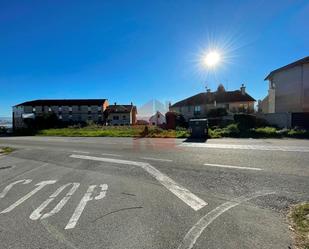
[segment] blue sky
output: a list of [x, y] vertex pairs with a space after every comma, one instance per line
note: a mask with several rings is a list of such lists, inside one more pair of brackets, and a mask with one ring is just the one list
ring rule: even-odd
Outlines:
[[[11, 116], [11, 105], [28, 100], [44, 98], [108, 98], [110, 102], [142, 104], [152, 99], [176, 101], [205, 90], [205, 84], [214, 89], [221, 82], [230, 90], [237, 89], [243, 82], [247, 87], [247, 92], [257, 99], [263, 98], [267, 93], [267, 83], [263, 79], [272, 70], [296, 60], [309, 55], [309, 1], [293, 0], [255, 1], [201, 1], [197, 0], [155, 1], [114, 0], [110, 1], [64, 1], [6, 1], [0, 0], [0, 116]], [[199, 61], [201, 54], [210, 49], [217, 49], [222, 55], [222, 62], [215, 69], [210, 71], [201, 67]]]

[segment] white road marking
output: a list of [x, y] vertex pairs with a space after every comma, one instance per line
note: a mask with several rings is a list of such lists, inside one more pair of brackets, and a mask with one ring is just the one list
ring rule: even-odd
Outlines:
[[259, 168], [249, 167], [235, 166], [229, 165], [213, 164], [206, 163], [203, 165], [213, 167], [229, 168], [234, 169], [239, 169], [252, 170], [259, 171], [263, 169]]
[[[67, 202], [75, 192], [78, 188], [80, 185], [80, 183], [69, 183], [65, 185], [64, 185], [59, 188], [45, 201], [36, 209], [34, 210], [30, 216], [30, 219], [34, 220], [38, 220], [39, 218], [44, 219], [49, 217], [57, 213], [64, 207]], [[53, 210], [43, 215], [42, 212], [64, 189], [71, 185], [73, 185], [64, 198], [55, 206]]]
[[19, 183], [27, 184], [31, 182], [33, 180], [29, 179], [22, 179], [24, 180], [19, 180], [12, 183], [5, 187], [3, 191], [0, 194], [0, 198], [4, 198], [8, 192], [12, 189], [13, 186]]
[[118, 157], [122, 157], [122, 155], [114, 154], [107, 153], [103, 153], [100, 155], [107, 156], [111, 156]]
[[205, 229], [217, 218], [224, 213], [230, 209], [239, 205], [242, 203], [258, 197], [267, 195], [274, 194], [274, 192], [258, 192], [248, 196], [243, 196], [222, 204], [208, 213], [197, 222], [188, 232], [185, 236], [182, 242], [178, 247], [178, 249], [192, 249], [197, 240]]
[[28, 199], [39, 191], [47, 185], [53, 184], [57, 181], [55, 180], [51, 180], [47, 181], [43, 181], [35, 185], [38, 188], [36, 188], [27, 194], [23, 197], [18, 200], [10, 206], [2, 211], [0, 213], [1, 214], [7, 213], [11, 211]]
[[106, 184], [102, 184], [100, 185], [101, 191], [99, 195], [95, 197], [95, 200], [99, 200], [103, 199], [106, 195], [107, 189], [108, 189], [108, 185]]
[[184, 147], [189, 147], [204, 148], [208, 148], [229, 149], [234, 149], [251, 150], [272, 151], [276, 151], [297, 152], [309, 152], [309, 147], [289, 146], [284, 146], [256, 145], [250, 145], [230, 144], [221, 144], [201, 143], [183, 143], [177, 146]]
[[130, 165], [137, 166], [142, 168], [151, 175], [165, 187], [180, 199], [196, 211], [202, 208], [208, 204], [203, 200], [192, 193], [190, 191], [159, 171], [148, 163], [131, 161], [125, 160], [106, 158], [96, 157], [81, 155], [72, 155], [69, 157], [87, 160], [91, 160], [105, 162], [120, 164]]
[[88, 154], [90, 154], [90, 152], [84, 151], [71, 151], [74, 153]]
[[100, 192], [98, 196], [94, 198], [92, 197], [91, 196], [93, 192], [97, 185], [90, 185], [87, 191], [76, 208], [71, 218], [65, 228], [66, 230], [69, 229], [73, 229], [76, 225], [80, 217], [88, 202], [94, 199], [98, 200], [103, 199], [106, 195], [106, 191], [108, 187], [106, 184], [102, 184], [104, 185], [100, 185], [102, 192]]
[[149, 160], [158, 161], [167, 162], [171, 162], [174, 160], [166, 159], [155, 158], [149, 157], [141, 157], [141, 159]]

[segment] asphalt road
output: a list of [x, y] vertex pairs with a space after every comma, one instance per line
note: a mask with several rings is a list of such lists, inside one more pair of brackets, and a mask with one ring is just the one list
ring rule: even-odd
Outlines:
[[10, 146], [17, 149], [12, 154], [0, 157], [0, 248], [85, 248], [132, 249], [159, 248], [163, 249], [248, 248], [290, 248], [292, 241], [286, 218], [286, 212], [291, 204], [309, 200], [309, 141], [288, 139], [276, 140], [231, 139], [209, 140], [205, 143], [170, 139], [93, 138], [21, 137], [0, 138], [0, 146]]

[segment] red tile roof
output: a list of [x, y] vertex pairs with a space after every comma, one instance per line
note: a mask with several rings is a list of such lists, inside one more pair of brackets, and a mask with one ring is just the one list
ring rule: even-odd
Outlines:
[[178, 107], [192, 105], [190, 106], [208, 104], [213, 104], [215, 100], [218, 103], [242, 102], [255, 101], [255, 99], [248, 94], [247, 93], [243, 94], [242, 94], [240, 90], [236, 90], [234, 91], [212, 92], [204, 92], [197, 94], [193, 96], [180, 101], [171, 106], [172, 107]]
[[107, 111], [110, 113], [130, 113], [134, 108], [136, 111], [136, 106], [132, 105], [110, 105], [107, 107]]

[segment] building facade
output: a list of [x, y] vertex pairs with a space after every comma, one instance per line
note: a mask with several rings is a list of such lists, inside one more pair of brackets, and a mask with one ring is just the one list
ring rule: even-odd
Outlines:
[[157, 111], [156, 113], [149, 118], [149, 124], [157, 126], [160, 125], [166, 124], [166, 119], [165, 117], [161, 112]]
[[27, 120], [46, 115], [51, 114], [55, 114], [59, 121], [70, 123], [80, 123], [84, 122], [91, 121], [98, 123], [103, 123], [105, 118], [104, 115], [106, 109], [108, 105], [108, 101], [105, 99], [66, 99], [62, 100], [37, 100], [25, 102], [17, 105], [13, 107], [13, 129], [27, 128]]
[[119, 125], [123, 126], [124, 125], [134, 125], [138, 122], [136, 117], [137, 113], [137, 108], [132, 103], [129, 105], [117, 105], [117, 103], [114, 104], [107, 107], [107, 116], [108, 116], [107, 120], [107, 124], [109, 125], [113, 125], [117, 126]]
[[302, 59], [275, 70], [270, 73], [264, 80], [268, 80], [269, 87], [268, 94], [260, 103], [259, 107], [260, 111], [264, 113], [301, 112], [309, 112], [309, 56]]
[[180, 101], [170, 106], [170, 111], [182, 114], [186, 120], [193, 118], [198, 118], [207, 117], [210, 110], [215, 109], [222, 108], [231, 113], [237, 113], [241, 112], [246, 113], [250, 113], [254, 112], [254, 107], [255, 99], [250, 96], [246, 91], [244, 85], [241, 86], [240, 90], [230, 91], [226, 91], [223, 86], [224, 85], [219, 85], [217, 91], [211, 92], [208, 88], [206, 92], [203, 92]]

